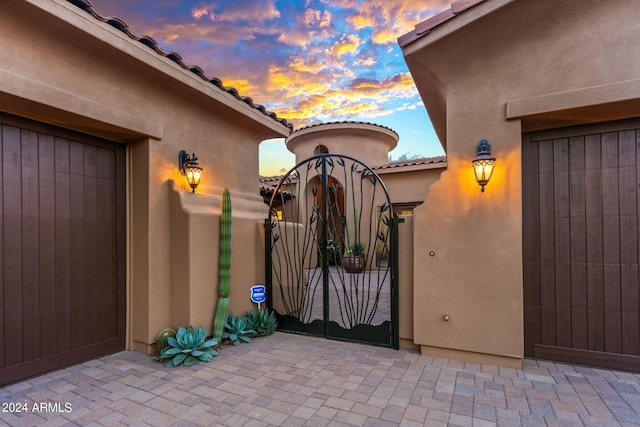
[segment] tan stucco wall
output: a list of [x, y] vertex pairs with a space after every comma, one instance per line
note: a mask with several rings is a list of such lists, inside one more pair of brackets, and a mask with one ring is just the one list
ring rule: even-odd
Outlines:
[[[90, 15], [63, 0], [46, 1], [7, 0], [0, 7], [0, 110], [54, 124], [129, 145], [128, 154], [128, 347], [147, 351], [161, 328], [185, 325], [210, 327], [217, 297], [217, 264], [220, 197], [223, 186], [231, 189], [234, 222], [233, 233], [231, 309], [239, 315], [250, 307], [249, 287], [264, 280], [264, 263], [260, 236], [261, 218], [266, 217], [267, 209], [258, 193], [258, 144], [264, 139], [289, 135], [287, 127], [182, 68], [110, 26], [99, 22]], [[177, 169], [178, 151], [196, 152], [204, 171], [201, 184], [194, 195]]]
[[381, 169], [375, 170], [383, 181], [390, 195], [392, 203], [404, 203], [423, 202], [426, 198], [430, 188], [433, 183], [437, 182], [442, 172], [446, 167], [446, 163], [431, 164], [397, 168]]
[[[414, 222], [413, 215], [401, 215], [398, 230], [398, 267], [399, 327], [400, 346], [406, 348], [412, 348], [416, 346], [414, 342]], [[382, 169], [377, 171], [385, 185], [390, 195], [392, 203], [411, 203], [424, 201], [432, 184], [437, 181], [446, 164], [441, 162], [440, 164], [415, 166], [399, 168]], [[415, 310], [421, 311], [423, 307], [419, 306]]]
[[[447, 154], [448, 168], [430, 189], [425, 203], [414, 211], [414, 336], [423, 353], [519, 367], [523, 356], [521, 133], [526, 130], [564, 126], [580, 123], [639, 116], [640, 38], [636, 25], [640, 20], [640, 9], [628, 1], [569, 0], [563, 1], [487, 0], [403, 47], [406, 60]], [[470, 162], [475, 154], [475, 146], [481, 138], [489, 139], [497, 161], [494, 175], [483, 194], [474, 180]], [[449, 312], [449, 322], [442, 319], [445, 312]]]
[[403, 348], [414, 348], [413, 331], [413, 282], [413, 215], [402, 215], [398, 227], [398, 269], [397, 276], [398, 280], [399, 330], [400, 346]]

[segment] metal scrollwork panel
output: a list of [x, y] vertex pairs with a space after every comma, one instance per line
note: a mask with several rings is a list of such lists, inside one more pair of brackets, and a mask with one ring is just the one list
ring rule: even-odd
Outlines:
[[323, 154], [311, 158], [297, 165], [282, 178], [271, 199], [270, 207], [271, 217], [266, 221], [267, 251], [267, 283], [270, 295], [270, 305], [277, 313], [282, 330], [397, 347], [397, 299], [395, 277], [396, 254], [395, 229], [397, 225], [386, 188], [375, 172], [357, 160], [346, 156]]

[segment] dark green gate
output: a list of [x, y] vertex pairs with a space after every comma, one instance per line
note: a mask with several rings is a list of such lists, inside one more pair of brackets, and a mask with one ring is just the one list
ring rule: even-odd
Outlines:
[[283, 177], [276, 188], [270, 202], [270, 218], [265, 221], [266, 239], [266, 274], [268, 306], [276, 312], [280, 330], [398, 348], [397, 241], [397, 217], [393, 212], [388, 192], [378, 175], [370, 168], [356, 159], [343, 155], [322, 154], [310, 158], [298, 164]]

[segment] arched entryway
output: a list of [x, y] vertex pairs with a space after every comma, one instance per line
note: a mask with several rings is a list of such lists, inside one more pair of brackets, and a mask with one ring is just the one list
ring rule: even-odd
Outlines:
[[281, 330], [368, 343], [398, 348], [398, 340], [396, 267], [397, 263], [397, 218], [392, 211], [388, 192], [377, 174], [366, 165], [348, 156], [319, 154], [299, 163], [282, 178], [271, 200], [270, 211], [274, 212], [276, 206], [285, 206], [279, 216], [274, 215], [266, 221], [267, 254], [266, 258], [269, 307], [275, 310]]
[[[341, 256], [347, 248], [345, 241], [346, 235], [346, 231], [343, 225], [343, 219], [345, 215], [344, 202], [344, 189], [341, 183], [332, 175], [327, 178], [327, 218], [325, 222], [319, 220], [316, 225], [316, 232], [318, 236], [322, 236], [322, 227], [326, 225], [327, 229], [325, 240], [320, 242], [321, 247], [327, 246], [327, 262], [331, 265], [341, 265]], [[309, 197], [315, 197], [315, 202], [317, 206], [322, 206], [324, 193], [322, 181], [320, 176], [315, 176], [307, 185], [307, 192]], [[319, 255], [317, 263], [320, 267], [323, 258]]]

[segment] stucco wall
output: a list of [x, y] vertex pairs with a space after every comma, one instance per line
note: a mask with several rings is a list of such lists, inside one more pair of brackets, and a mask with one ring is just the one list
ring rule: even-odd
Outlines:
[[413, 215], [402, 215], [398, 227], [398, 270], [397, 274], [398, 282], [398, 304], [400, 309], [398, 318], [399, 322], [399, 330], [400, 346], [404, 348], [414, 348], [413, 319], [414, 310], [413, 303], [413, 286], [414, 282], [413, 277]]
[[[201, 79], [110, 26], [99, 22], [95, 18], [63, 0], [48, 1], [8, 0], [0, 6], [0, 110], [128, 144], [128, 302], [129, 348], [147, 350], [161, 328], [191, 325], [209, 327], [217, 296], [217, 265], [220, 195], [223, 187], [229, 187], [232, 195], [234, 226], [231, 309], [240, 315], [249, 307], [249, 288], [264, 279], [264, 267], [259, 228], [267, 209], [258, 193], [258, 145], [263, 139], [286, 136], [289, 130], [286, 126]], [[200, 187], [193, 195], [177, 167], [178, 151], [196, 152], [204, 171]]]
[[[593, 0], [545, 1], [515, 1], [487, 0], [403, 47], [405, 58], [447, 153], [448, 168], [431, 188], [425, 204], [415, 210], [414, 241], [415, 307], [422, 307], [414, 316], [415, 342], [421, 345], [423, 353], [519, 367], [523, 356], [521, 135], [524, 130], [554, 127], [640, 115], [639, 104], [628, 101], [640, 98], [637, 82], [640, 77], [640, 35], [637, 30], [640, 10], [627, 1], [602, 2]], [[493, 178], [483, 194], [475, 182], [470, 164], [476, 143], [483, 138], [489, 139], [497, 161]], [[445, 312], [449, 312], [449, 322], [442, 319]]]
[[399, 168], [379, 169], [376, 171], [383, 181], [390, 195], [392, 203], [405, 203], [422, 202], [426, 199], [431, 185], [439, 179], [441, 173], [446, 167], [446, 163], [431, 164]]

